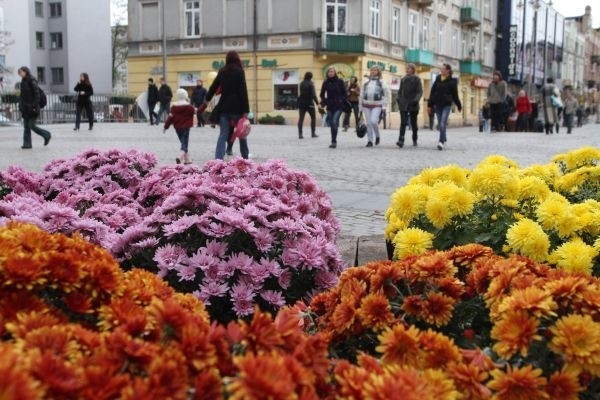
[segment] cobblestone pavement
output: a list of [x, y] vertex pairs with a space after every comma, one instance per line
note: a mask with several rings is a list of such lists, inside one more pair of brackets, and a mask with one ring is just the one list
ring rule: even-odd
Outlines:
[[[503, 133], [487, 134], [479, 133], [477, 127], [449, 128], [446, 148], [442, 151], [436, 150], [437, 132], [426, 129], [419, 130], [419, 146], [413, 147], [409, 138], [406, 148], [400, 149], [395, 145], [398, 134], [397, 129], [381, 131], [381, 145], [365, 149], [366, 139], [358, 139], [353, 131], [339, 133], [337, 149], [329, 149], [329, 128], [318, 128], [318, 138], [298, 139], [296, 126], [253, 126], [249, 141], [251, 158], [260, 161], [272, 158], [284, 159], [291, 167], [308, 171], [313, 174], [321, 186], [330, 194], [345, 235], [362, 236], [381, 234], [385, 226], [384, 216], [391, 193], [424, 168], [440, 166], [453, 163], [470, 169], [489, 154], [502, 154], [514, 160], [521, 166], [548, 162], [554, 154], [588, 145], [600, 146], [600, 125], [589, 124], [575, 130], [568, 136], [564, 127], [559, 134], [547, 135], [540, 133]], [[52, 142], [44, 148], [41, 137], [33, 134], [33, 150], [21, 150], [22, 126], [0, 127], [0, 170], [12, 165], [18, 165], [30, 170], [39, 171], [52, 159], [71, 157], [88, 148], [109, 149], [137, 149], [155, 153], [161, 165], [173, 163], [178, 153], [178, 141], [172, 129], [163, 134], [162, 128], [143, 124], [97, 123], [92, 131], [87, 131], [84, 123], [80, 132], [74, 132], [71, 125], [56, 125], [44, 126], [53, 133]], [[218, 131], [209, 127], [193, 128], [190, 139], [190, 153], [197, 164], [212, 159]], [[236, 144], [234, 151], [240, 154]]]

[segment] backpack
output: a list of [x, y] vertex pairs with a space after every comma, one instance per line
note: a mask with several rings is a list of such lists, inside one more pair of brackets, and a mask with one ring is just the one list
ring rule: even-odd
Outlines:
[[44, 91], [38, 85], [39, 99], [39, 108], [42, 109], [47, 106], [47, 97]]

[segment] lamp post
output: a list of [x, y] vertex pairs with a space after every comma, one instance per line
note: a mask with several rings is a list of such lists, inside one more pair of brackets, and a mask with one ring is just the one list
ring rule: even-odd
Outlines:
[[521, 47], [522, 45], [521, 54], [521, 67], [520, 76], [521, 86], [524, 87], [524, 82], [525, 74], [524, 76], [525, 56], [525, 37], [526, 23], [526, 19], [527, 3], [520, 0], [518, 4], [517, 3], [517, 8], [523, 8], [522, 20], [522, 40]]
[[535, 84], [536, 78], [536, 72], [537, 70], [536, 65], [537, 59], [536, 61], [537, 55], [537, 23], [538, 11], [541, 5], [539, 0], [531, 0], [530, 4], [532, 4], [534, 10], [533, 31], [533, 38], [532, 42], [533, 46], [533, 54], [532, 77], [528, 83], [529, 86], [527, 92], [529, 94], [531, 94], [532, 84]]
[[161, 17], [162, 39], [162, 75], [166, 81], [167, 79], [167, 71], [166, 67], [167, 63], [167, 50], [166, 46], [167, 44], [166, 37], [165, 14], [165, 4], [166, 0], [161, 0]]

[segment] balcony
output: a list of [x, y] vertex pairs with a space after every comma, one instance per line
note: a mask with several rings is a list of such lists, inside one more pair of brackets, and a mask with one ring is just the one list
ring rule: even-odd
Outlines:
[[432, 5], [433, 4], [433, 0], [408, 0], [409, 5], [414, 5], [420, 8], [428, 7]]
[[592, 55], [591, 60], [592, 64], [600, 64], [600, 55]]
[[478, 8], [472, 7], [462, 7], [460, 11], [460, 19], [461, 23], [465, 26], [472, 27], [479, 26], [481, 23], [481, 12]]
[[407, 49], [405, 56], [406, 62], [416, 64], [432, 66], [434, 63], [434, 56], [433, 52], [428, 50], [414, 49]]
[[477, 75], [481, 75], [481, 63], [482, 62], [469, 59], [465, 59], [460, 61], [460, 73], [463, 74]]
[[322, 50], [326, 52], [347, 53], [364, 53], [365, 43], [364, 36], [360, 35], [328, 34], [326, 37], [325, 46]]

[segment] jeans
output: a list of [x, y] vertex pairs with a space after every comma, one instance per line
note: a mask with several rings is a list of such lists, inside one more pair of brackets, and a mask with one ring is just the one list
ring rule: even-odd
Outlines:
[[158, 114], [157, 119], [157, 125], [161, 120], [165, 121], [170, 111], [170, 102], [161, 102], [160, 105]]
[[178, 138], [180, 142], [180, 149], [181, 151], [186, 153], [188, 152], [188, 148], [189, 138], [190, 128], [183, 128], [179, 129], [176, 129], [176, 131]]
[[[226, 114], [221, 113], [219, 121], [220, 131], [217, 143], [215, 153], [215, 159], [219, 159], [223, 160], [224, 158], [230, 130], [232, 121], [236, 125], [241, 116], [240, 115]], [[239, 138], [240, 146], [240, 153], [244, 159], [248, 159], [249, 151], [247, 139], [243, 139]]]
[[368, 141], [372, 143], [374, 142], [375, 137], [379, 138], [380, 137], [378, 125], [382, 107], [375, 107], [373, 108], [363, 107], [363, 114], [364, 114], [367, 127], [367, 131]]
[[340, 115], [341, 117], [342, 111], [340, 110], [334, 110], [336, 111], [332, 111], [328, 112], [328, 123], [330, 127], [331, 133], [331, 143], [337, 143], [337, 136], [339, 125]]
[[564, 118], [566, 123], [567, 129], [567, 133], [572, 133], [573, 124], [574, 118], [574, 114], [570, 113], [572, 114], [564, 114]]
[[451, 111], [451, 105], [446, 106], [436, 106], [436, 113], [438, 121], [439, 131], [439, 142], [445, 143], [447, 139], [446, 135], [447, 121]]
[[36, 122], [36, 117], [32, 117], [28, 118], [23, 117], [24, 130], [23, 137], [23, 147], [32, 147], [32, 143], [31, 132], [32, 130], [39, 135], [45, 139], [49, 139], [51, 135], [48, 131], [41, 128], [36, 125], [35, 120]]
[[400, 129], [399, 141], [404, 143], [405, 132], [408, 124], [410, 121], [410, 125], [412, 132], [412, 139], [415, 144], [418, 138], [418, 122], [417, 124], [418, 111], [400, 111], [401, 122]]
[[302, 135], [303, 125], [305, 114], [308, 113], [310, 117], [311, 121], [311, 132], [314, 136], [316, 129], [316, 117], [314, 105], [310, 107], [303, 107], [299, 108], [299, 112], [298, 129], [299, 134]]
[[359, 103], [357, 102], [350, 102], [351, 106], [352, 107], [350, 112], [348, 113], [344, 113], [343, 126], [344, 128], [348, 128], [350, 125], [350, 117], [352, 113], [353, 112], [354, 112], [355, 120], [355, 126], [358, 127], [359, 123]]
[[93, 126], [94, 118], [93, 110], [91, 102], [87, 102], [86, 104], [76, 106], [76, 117], [75, 128], [79, 130], [81, 119], [81, 115], [82, 109], [85, 109], [86, 115], [88, 119], [90, 130]]
[[149, 110], [149, 114], [150, 124], [153, 125], [156, 123], [157, 124], [159, 123], [159, 119], [158, 114], [153, 110], [155, 110], [156, 102], [149, 102], [148, 105]]
[[483, 132], [486, 133], [491, 133], [491, 122], [489, 118], [483, 120]]

